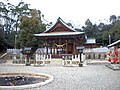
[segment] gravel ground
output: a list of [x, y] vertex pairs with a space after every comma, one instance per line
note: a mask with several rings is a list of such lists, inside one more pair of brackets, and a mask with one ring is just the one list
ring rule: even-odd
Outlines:
[[34, 67], [33, 65], [31, 66], [20, 65], [12, 64], [0, 64], [0, 73], [3, 72], [20, 72], [37, 73], [44, 73], [52, 75], [54, 78], [54, 80], [50, 83], [46, 85], [39, 87], [31, 89], [24, 89], [27, 90], [120, 90], [120, 70], [116, 71], [114, 71], [105, 66], [106, 63], [98, 64], [99, 63], [95, 64], [96, 63], [92, 64], [88, 64], [88, 66], [86, 67], [77, 67], [79, 66], [72, 67], [65, 67], [58, 65], [46, 65], [42, 67]]

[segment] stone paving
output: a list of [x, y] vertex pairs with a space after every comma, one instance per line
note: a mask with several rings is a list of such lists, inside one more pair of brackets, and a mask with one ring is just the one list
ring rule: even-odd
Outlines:
[[34, 67], [33, 65], [29, 66], [26, 66], [22, 64], [21, 65], [15, 64], [0, 64], [0, 73], [5, 72], [20, 72], [43, 73], [52, 75], [54, 78], [54, 80], [50, 83], [46, 85], [40, 87], [29, 89], [24, 89], [27, 90], [120, 90], [120, 70], [116, 71], [112, 70], [105, 66], [105, 65], [109, 63], [91, 63], [93, 64], [88, 64], [87, 67], [80, 67], [76, 66], [72, 67], [65, 67], [58, 65], [46, 65], [42, 67]]

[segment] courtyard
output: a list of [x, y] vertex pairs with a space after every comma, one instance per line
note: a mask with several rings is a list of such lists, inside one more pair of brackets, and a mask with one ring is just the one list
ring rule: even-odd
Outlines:
[[16, 72], [23, 73], [21, 72], [30, 73], [43, 73], [52, 75], [54, 78], [52, 82], [43, 86], [35, 88], [27, 89], [24, 90], [120, 90], [120, 70], [113, 71], [115, 70], [110, 69], [104, 65], [109, 64], [106, 62], [100, 62], [98, 63], [94, 62], [92, 63], [87, 63], [89, 64], [85, 67], [71, 66], [70, 68], [69, 66], [67, 67], [61, 65], [55, 64], [49, 64], [44, 66], [38, 67], [34, 67], [34, 65], [28, 66], [23, 65], [25, 64], [14, 64], [6, 63], [0, 64], [0, 72]]

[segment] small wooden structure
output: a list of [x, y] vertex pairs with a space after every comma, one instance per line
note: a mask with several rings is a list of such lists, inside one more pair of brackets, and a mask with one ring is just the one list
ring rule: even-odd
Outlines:
[[37, 39], [41, 39], [45, 41], [46, 53], [46, 55], [51, 54], [52, 56], [52, 58], [62, 58], [63, 53], [64, 54], [68, 54], [77, 55], [79, 53], [76, 47], [82, 45], [83, 43], [84, 41], [85, 43], [85, 33], [83, 32], [79, 32], [75, 30], [69, 26], [59, 17], [57, 20], [57, 22], [50, 28], [42, 33], [38, 34], [34, 34], [34, 35]]
[[87, 48], [96, 48], [98, 46], [96, 42], [95, 38], [87, 38], [86, 41], [86, 43], [84, 43], [84, 47]]

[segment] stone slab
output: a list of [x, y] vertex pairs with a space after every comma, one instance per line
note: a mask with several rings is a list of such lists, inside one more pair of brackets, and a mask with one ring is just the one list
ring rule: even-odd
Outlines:
[[113, 70], [120, 70], [120, 64], [110, 64], [106, 65], [107, 67]]

